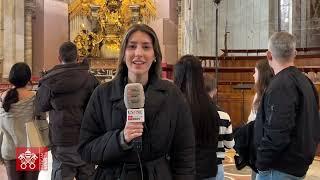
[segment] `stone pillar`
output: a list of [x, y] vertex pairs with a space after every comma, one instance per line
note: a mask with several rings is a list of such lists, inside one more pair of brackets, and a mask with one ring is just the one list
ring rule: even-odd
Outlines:
[[4, 57], [3, 51], [4, 45], [4, 37], [3, 39], [4, 35], [4, 15], [3, 11], [4, 13], [3, 6], [3, 0], [0, 0], [0, 77], [2, 77], [2, 71], [3, 73], [2, 69], [3, 64], [2, 64]]
[[25, 61], [29, 66], [32, 70], [32, 17], [34, 12], [35, 6], [35, 1], [33, 0], [25, 0], [25, 25], [24, 23], [25, 28], [25, 32], [24, 43], [25, 47], [24, 52], [24, 57]]
[[3, 0], [3, 12], [2, 10], [3, 16], [3, 32], [6, 36], [3, 36], [3, 71], [2, 75], [3, 79], [8, 77], [11, 66], [15, 63], [16, 56], [15, 51], [15, 42], [16, 38], [15, 33], [16, 32], [14, 24], [15, 24], [15, 1]]
[[1, 13], [3, 13], [3, 26], [2, 30], [3, 34], [3, 70], [2, 77], [7, 78], [10, 70], [13, 64], [17, 62], [24, 62], [24, 24], [25, 20], [24, 15], [24, 3], [20, 3], [20, 1], [16, 0], [2, 0], [2, 8]]
[[32, 41], [33, 47], [33, 59], [32, 57], [33, 65], [33, 76], [39, 76], [39, 72], [45, 69], [47, 70], [52, 68], [55, 65], [59, 63], [58, 59], [58, 55], [59, 47], [63, 42], [68, 41], [69, 37], [68, 36], [69, 32], [68, 21], [68, 5], [66, 2], [49, 0], [36, 0], [36, 4], [35, 13], [36, 18], [33, 21], [33, 27], [32, 31], [33, 37]]
[[297, 39], [296, 46], [299, 47], [303, 47], [302, 45], [303, 39], [302, 41], [301, 30], [302, 25], [301, 12], [301, 0], [292, 0], [292, 31], [293, 35], [295, 35]]
[[183, 18], [181, 24], [183, 38], [183, 42], [182, 55], [187, 54], [192, 54], [194, 53], [193, 46], [195, 40], [194, 35], [195, 37], [195, 27], [193, 22], [195, 22], [194, 18], [193, 17], [194, 12], [193, 3], [194, 5], [193, 0], [183, 0], [182, 3], [181, 8], [182, 8], [181, 12], [183, 13], [182, 16]]
[[184, 17], [183, 15], [184, 9], [182, 6], [183, 6], [184, 0], [177, 0], [177, 6], [178, 22], [178, 57], [181, 57], [183, 50], [182, 52], [184, 45], [183, 47], [184, 43], [184, 38], [183, 40], [184, 34], [184, 30], [182, 28]]
[[269, 38], [274, 32], [278, 32], [279, 29], [278, 24], [279, 19], [277, 18], [279, 17], [278, 12], [278, 4], [279, 6], [278, 1], [280, 0], [270, 0], [269, 3], [269, 8], [270, 6], [269, 11]]
[[292, 3], [292, 33], [296, 36], [297, 40], [297, 47], [308, 47], [307, 41], [308, 27], [307, 29], [308, 24], [307, 9], [307, 1], [301, 0], [293, 0]]
[[307, 10], [307, 2], [303, 0], [300, 0], [300, 8], [299, 6], [300, 10], [300, 40], [301, 44], [300, 47], [308, 47], [307, 40], [307, 31], [308, 33], [307, 26], [307, 19], [308, 21], [307, 13], [306, 8]]
[[160, 47], [161, 45], [162, 55], [163, 57], [162, 62], [166, 62], [169, 64], [175, 64], [178, 58], [178, 25], [177, 4], [177, 0], [172, 0], [168, 1], [162, 0], [154, 0], [157, 10], [157, 15], [156, 19], [149, 24], [156, 32], [159, 39]]

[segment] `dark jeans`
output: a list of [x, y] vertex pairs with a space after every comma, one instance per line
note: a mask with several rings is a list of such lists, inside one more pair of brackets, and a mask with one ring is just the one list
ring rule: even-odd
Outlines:
[[38, 179], [39, 171], [16, 171], [16, 160], [5, 160], [4, 163], [6, 170], [8, 178], [8, 180], [36, 180]]
[[81, 160], [80, 156], [77, 151], [78, 146], [72, 146], [64, 147], [60, 146], [56, 146], [52, 148], [52, 152], [53, 162], [51, 179], [54, 180], [73, 180], [74, 177], [78, 180], [89, 180], [93, 178], [94, 170], [94, 165], [90, 164], [88, 164], [82, 160]]

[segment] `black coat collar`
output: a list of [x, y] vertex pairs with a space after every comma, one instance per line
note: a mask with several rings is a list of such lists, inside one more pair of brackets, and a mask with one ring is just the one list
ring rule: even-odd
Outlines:
[[[152, 114], [157, 112], [161, 107], [163, 103], [167, 96], [168, 87], [165, 84], [162, 80], [156, 77], [153, 77], [149, 79], [149, 85], [145, 93], [145, 106], [146, 114], [152, 113]], [[127, 110], [126, 109], [123, 98], [124, 96], [124, 92], [125, 82], [126, 82], [123, 78], [119, 77], [116, 77], [113, 81], [112, 91], [110, 96], [110, 100], [115, 102], [114, 106], [120, 109], [125, 110]]]

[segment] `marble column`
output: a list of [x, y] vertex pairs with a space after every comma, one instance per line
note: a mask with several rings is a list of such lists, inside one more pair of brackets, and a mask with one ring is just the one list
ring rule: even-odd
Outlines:
[[25, 44], [24, 55], [24, 59], [25, 61], [29, 66], [32, 70], [32, 17], [34, 12], [35, 6], [35, 1], [33, 0], [26, 0], [25, 3], [25, 24], [24, 22], [25, 29], [24, 46]]
[[182, 12], [183, 8], [182, 6], [184, 2], [181, 2], [185, 0], [177, 0], [177, 6], [178, 22], [178, 57], [181, 57], [182, 53], [182, 51], [184, 43], [183, 39], [184, 33], [183, 28], [182, 30], [182, 25], [183, 21], [182, 23], [184, 16], [183, 18], [183, 14]]
[[2, 71], [3, 73], [2, 68], [3, 64], [2, 64], [4, 57], [3, 51], [4, 45], [4, 21], [3, 17], [4, 19], [3, 6], [3, 0], [0, 0], [0, 78], [2, 75]]
[[4, 78], [8, 78], [9, 72], [12, 65], [15, 61], [16, 56], [15, 55], [15, 36], [14, 36], [16, 31], [14, 26], [15, 20], [15, 1], [3, 0], [3, 7], [2, 11], [3, 15], [3, 32], [6, 36], [3, 36], [3, 68], [2, 77]]
[[181, 14], [182, 18], [181, 22], [182, 36], [182, 40], [183, 44], [181, 52], [182, 56], [184, 54], [192, 54], [193, 52], [194, 31], [194, 24], [193, 14], [194, 9], [193, 6], [193, 0], [182, 0], [181, 9]]

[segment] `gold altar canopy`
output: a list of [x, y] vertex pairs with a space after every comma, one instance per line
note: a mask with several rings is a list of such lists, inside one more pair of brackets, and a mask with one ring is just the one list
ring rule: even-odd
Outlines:
[[79, 55], [81, 56], [102, 57], [100, 56], [114, 57], [118, 55], [120, 43], [123, 35], [130, 25], [141, 22], [146, 23], [156, 16], [156, 8], [153, 0], [74, 0], [69, 5], [69, 18], [72, 19], [78, 16], [87, 18], [90, 23], [91, 27], [90, 29], [83, 24], [80, 25], [81, 27], [78, 33], [73, 40], [77, 46], [79, 51]]

